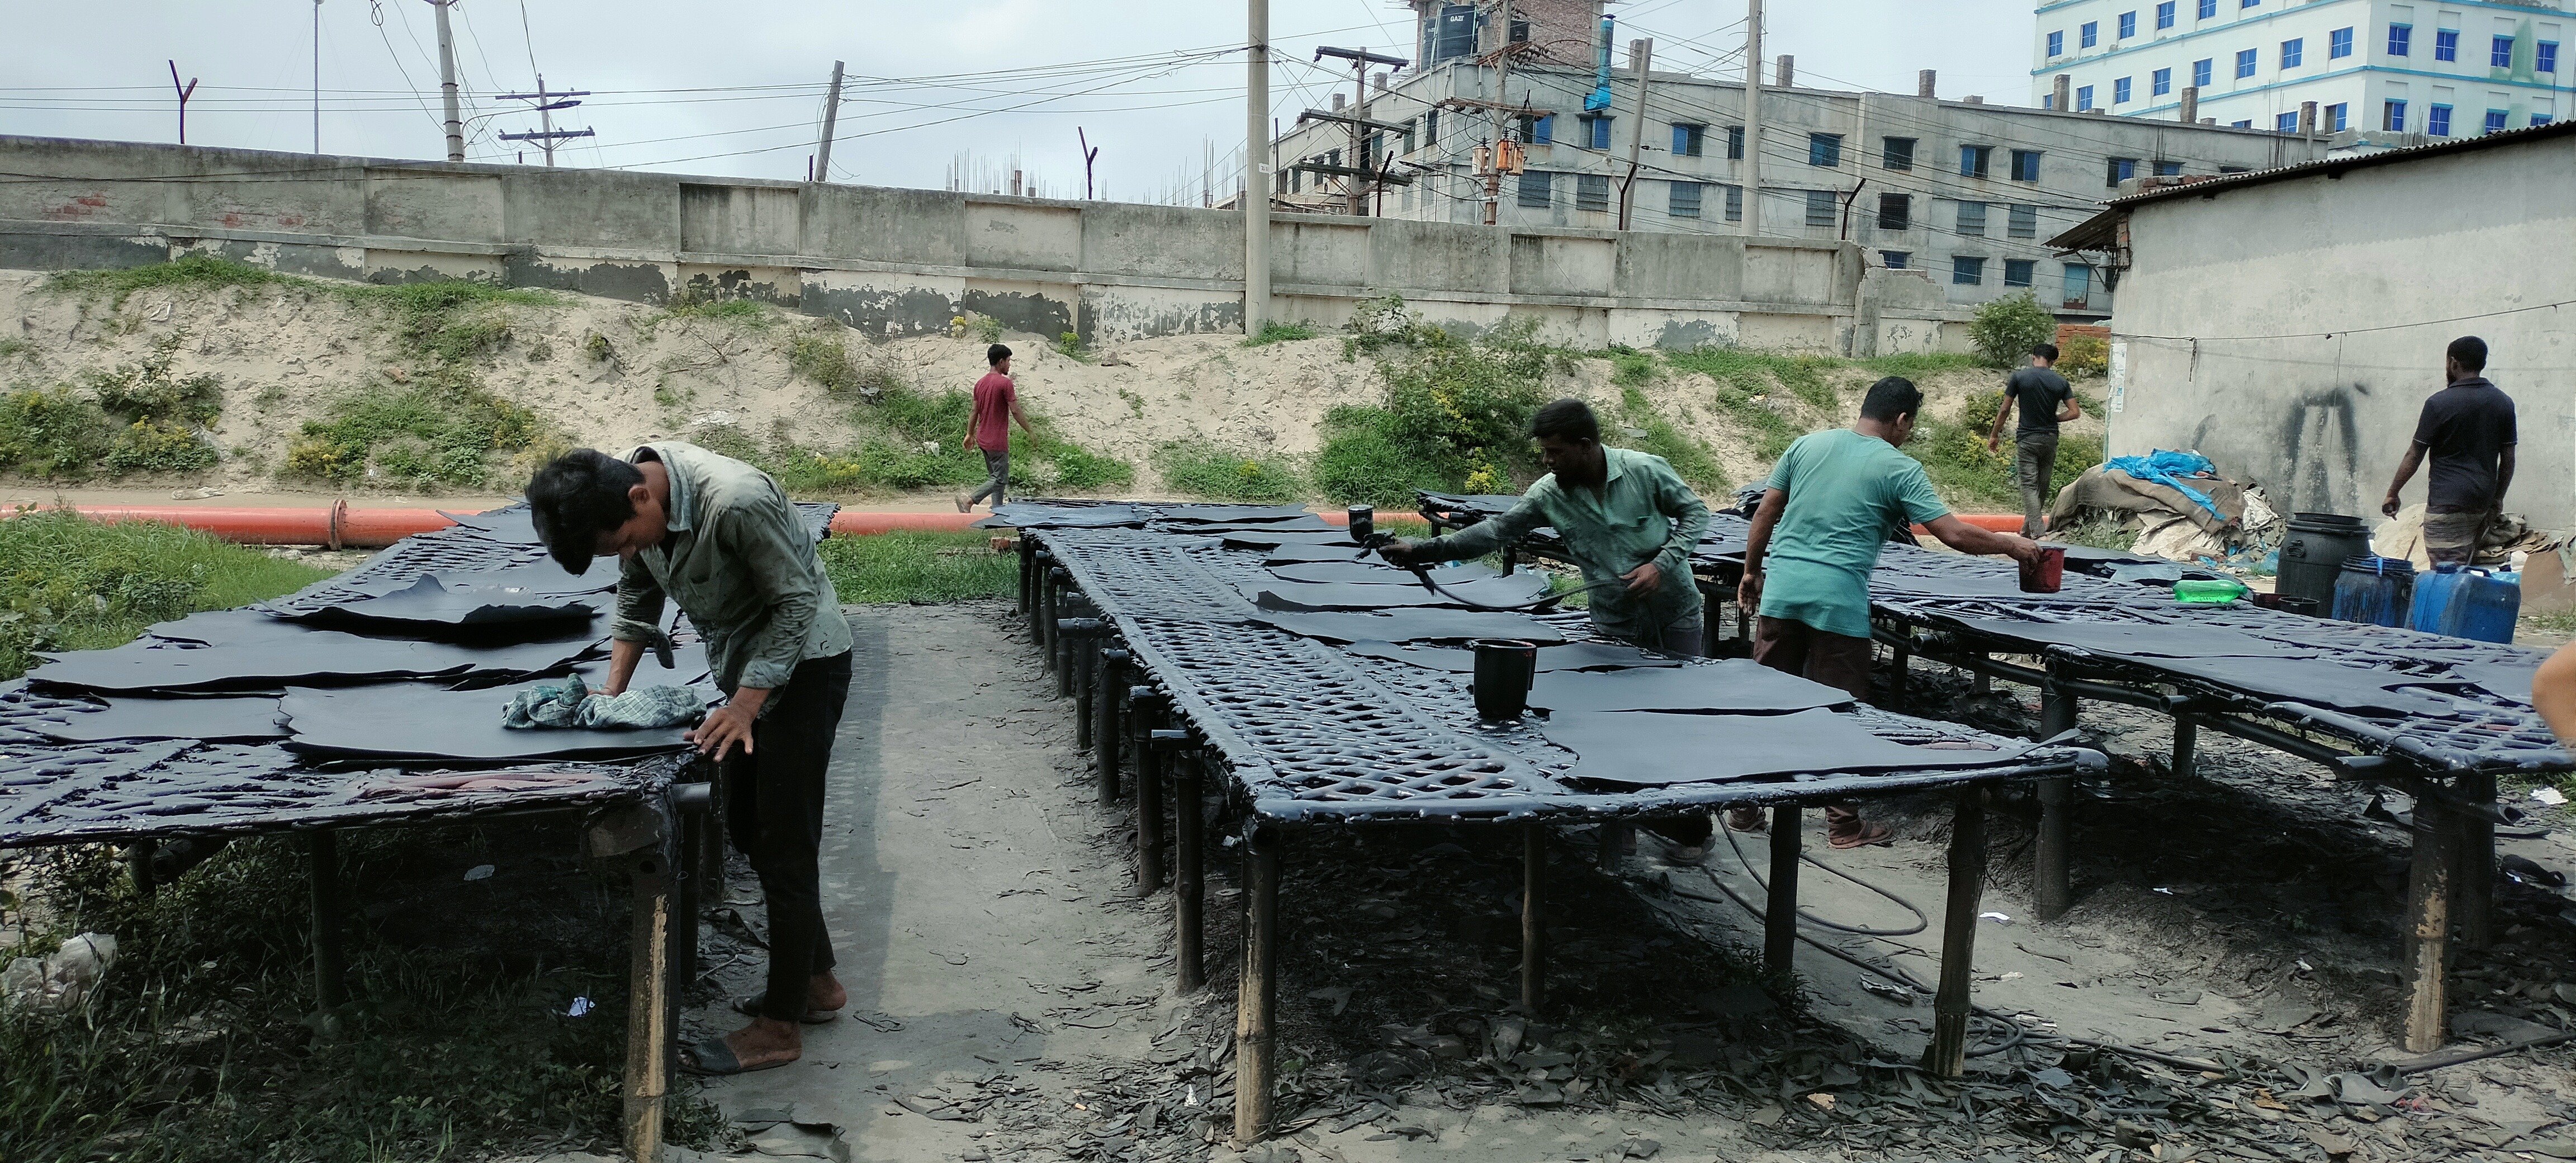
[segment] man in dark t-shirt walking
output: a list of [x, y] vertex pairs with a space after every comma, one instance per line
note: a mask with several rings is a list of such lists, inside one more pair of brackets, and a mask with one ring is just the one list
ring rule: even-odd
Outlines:
[[2003, 428], [2018, 402], [2022, 416], [2016, 431], [2016, 474], [2026, 516], [2021, 536], [2034, 539], [2040, 535], [2045, 510], [2053, 498], [2052, 481], [2061, 423], [2078, 419], [2082, 414], [2067, 380], [2052, 369], [2060, 351], [2053, 344], [2041, 343], [2030, 350], [2030, 364], [2009, 376], [2001, 406], [1993, 423], [1988, 443], [1990, 451], [1998, 451]]
[[1008, 424], [1015, 419], [1025, 433], [1036, 435], [1018, 404], [1014, 382], [1010, 377], [1012, 350], [997, 342], [988, 348], [989, 371], [973, 387], [970, 427], [964, 446], [982, 450], [988, 471], [988, 481], [973, 493], [956, 496], [958, 511], [969, 512], [974, 504], [989, 497], [994, 507], [1004, 503], [1009, 471]]
[[2381, 509], [2392, 518], [2401, 509], [2400, 493], [2430, 452], [2432, 465], [2428, 480], [2424, 540], [2430, 561], [2473, 565], [2479, 536], [2500, 511], [2515, 470], [2516, 418], [2513, 400], [2482, 376], [2489, 350], [2480, 337], [2454, 339], [2446, 351], [2447, 386], [2426, 399], [2410, 447], [2402, 458]]

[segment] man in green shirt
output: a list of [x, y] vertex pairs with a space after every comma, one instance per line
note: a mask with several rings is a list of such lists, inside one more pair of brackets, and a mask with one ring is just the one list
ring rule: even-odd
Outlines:
[[555, 559], [574, 575], [584, 573], [596, 555], [621, 559], [606, 695], [624, 692], [648, 646], [662, 639], [665, 598], [675, 601], [705, 644], [716, 685], [730, 697], [685, 738], [723, 765], [727, 830], [761, 879], [768, 914], [770, 959], [765, 993], [734, 1004], [754, 1020], [743, 1030], [690, 1047], [691, 1069], [713, 1075], [783, 1066], [802, 1056], [799, 1023], [826, 1020], [846, 1003], [823, 918], [818, 875], [825, 772], [852, 676], [852, 635], [804, 522], [774, 480], [750, 466], [689, 443], [643, 445], [621, 460], [587, 448], [568, 453], [539, 470], [527, 489], [535, 529]]
[[[1512, 510], [1450, 535], [1426, 541], [1400, 541], [1381, 551], [1389, 562], [1405, 566], [1485, 556], [1544, 525], [1554, 528], [1590, 586], [1589, 612], [1595, 627], [1607, 636], [1670, 655], [1694, 657], [1704, 653], [1703, 603], [1690, 568], [1690, 555], [1710, 521], [1707, 506], [1660, 456], [1602, 446], [1597, 419], [1584, 402], [1564, 398], [1540, 408], [1530, 428], [1549, 474], [1532, 485]], [[1689, 863], [1703, 858], [1712, 827], [1706, 814], [1652, 826], [1677, 845], [1676, 857]]]
[[[1757, 612], [1753, 658], [1765, 665], [1849, 692], [1856, 701], [1869, 699], [1872, 662], [1869, 580], [1892, 530], [1919, 523], [1948, 546], [1968, 554], [2003, 554], [2027, 562], [2039, 553], [2034, 541], [1960, 522], [1938, 499], [1920, 463], [1898, 451], [1913, 434], [1923, 395], [1910, 381], [1890, 376], [1871, 386], [1853, 427], [1811, 433], [1794, 442], [1778, 462], [1751, 523], [1738, 601]], [[1864, 825], [1855, 809], [1840, 805], [1827, 808], [1829, 842], [1838, 849], [1884, 842], [1890, 834], [1883, 825]], [[1738, 808], [1730, 813], [1729, 826], [1746, 832], [1761, 828], [1759, 811]]]

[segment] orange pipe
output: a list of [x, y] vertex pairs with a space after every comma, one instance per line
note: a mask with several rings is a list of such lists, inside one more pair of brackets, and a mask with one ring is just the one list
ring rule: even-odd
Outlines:
[[261, 545], [316, 545], [357, 548], [381, 548], [412, 534], [448, 527], [456, 523], [429, 509], [386, 508], [354, 509], [341, 500], [326, 508], [268, 508], [189, 506], [71, 506], [83, 515], [98, 522], [153, 521], [199, 530], [235, 543]]
[[[1989, 531], [2018, 534], [2023, 526], [2023, 517], [2015, 514], [1961, 514], [1952, 514], [1963, 522]], [[1919, 524], [1912, 527], [1917, 536], [1931, 536], [1928, 528]]]

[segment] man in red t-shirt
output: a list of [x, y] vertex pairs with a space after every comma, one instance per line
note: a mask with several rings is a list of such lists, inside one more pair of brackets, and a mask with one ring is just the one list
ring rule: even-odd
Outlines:
[[1024, 432], [1036, 435], [1019, 406], [1014, 385], [1010, 377], [1012, 350], [998, 342], [988, 349], [989, 371], [973, 387], [972, 421], [963, 446], [983, 450], [989, 478], [986, 484], [971, 494], [958, 494], [956, 501], [959, 512], [967, 512], [976, 503], [989, 497], [995, 507], [1004, 502], [1009, 470], [1008, 422], [1016, 420]]

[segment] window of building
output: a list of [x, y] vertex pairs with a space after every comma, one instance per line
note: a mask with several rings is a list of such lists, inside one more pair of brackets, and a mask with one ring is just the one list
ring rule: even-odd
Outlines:
[[2488, 133], [2499, 132], [2508, 127], [2508, 114], [2506, 110], [2496, 109], [2491, 109], [2486, 112], [2484, 128]]
[[1377, 168], [1376, 159], [1384, 157], [1384, 134], [1380, 132], [1370, 133], [1365, 140], [1367, 149], [1360, 159], [1361, 166], [1368, 168]]
[[2134, 38], [2137, 33], [2137, 15], [2135, 11], [2120, 13], [2117, 19], [2118, 39], [2124, 40]]
[[2493, 36], [2491, 41], [2490, 66], [2496, 68], [2511, 68], [2512, 58], [2515, 38], [2510, 36]]
[[2040, 179], [2040, 167], [2041, 151], [2031, 150], [2014, 150], [2012, 156], [2012, 180], [2027, 183], [2037, 183]]
[[2459, 32], [2454, 29], [2441, 29], [2436, 32], [2434, 57], [2436, 61], [2456, 62], [2458, 58], [2458, 48]]
[[2114, 105], [2127, 103], [2132, 100], [2132, 79], [2128, 77], [2123, 77], [2114, 79], [2113, 88], [2113, 101]]
[[2384, 102], [2383, 130], [2403, 132], [2406, 124], [2407, 102], [2403, 100], [2389, 100]]
[[2258, 50], [2249, 49], [2239, 51], [2236, 56], [2235, 77], [2241, 79], [2254, 77], [2257, 71]]
[[2027, 205], [2013, 205], [2008, 207], [2008, 236], [2015, 238], [2034, 238], [2036, 231], [2036, 207]]
[[2388, 55], [2401, 57], [2410, 55], [2411, 49], [2411, 25], [2391, 23], [2388, 27], [2387, 50]]
[[1982, 283], [1985, 259], [1980, 257], [1954, 256], [1952, 282], [1957, 285], [1978, 285]]
[[1423, 119], [1423, 145], [1436, 145], [1438, 141], [1439, 119], [1439, 110], [1435, 108], [1425, 112]]
[[1727, 128], [1727, 137], [1726, 158], [1733, 160], [1740, 160], [1744, 157], [1745, 131], [1741, 125]]
[[2183, 163], [2179, 161], [2160, 160], [2153, 163], [2153, 173], [2157, 176], [2169, 177], [2182, 175], [2183, 169]]
[[2433, 136], [2446, 137], [2451, 135], [2451, 122], [2453, 107], [2445, 104], [2433, 104], [2428, 107], [2426, 134]]
[[1988, 204], [1980, 201], [1962, 201], [1957, 203], [1955, 233], [1964, 236], [1984, 236], [1986, 229]]
[[2098, 22], [2084, 22], [2079, 29], [2079, 48], [2095, 48], [2098, 41]]
[[1670, 183], [1668, 213], [1670, 217], [1696, 219], [1701, 216], [1703, 183], [1675, 181]]
[[1898, 193], [1884, 193], [1879, 196], [1877, 225], [1880, 230], [1901, 231], [1910, 229], [1910, 195]]
[[2160, 96], [2170, 94], [2172, 86], [2172, 70], [2169, 68], [2155, 69], [2151, 75], [2151, 96]]
[[2137, 159], [2132, 158], [2112, 157], [2107, 159], [2106, 174], [2106, 187], [2116, 187], [2123, 181], [2136, 177]]
[[1553, 115], [1541, 117], [1524, 116], [1518, 118], [1520, 140], [1524, 144], [1548, 144], [1552, 142], [1553, 128]]
[[1884, 139], [1882, 167], [1889, 170], [1911, 171], [1917, 139], [1889, 137]]
[[2062, 30], [2049, 32], [2046, 37], [2046, 57], [2055, 58], [2064, 55], [2064, 34]]
[[2303, 63], [2303, 54], [2304, 42], [2303, 38], [2294, 38], [2281, 42], [2279, 67], [2284, 69], [2298, 67]]
[[2251, 129], [2254, 123], [2249, 119], [2245, 120], [2239, 120], [2231, 123], [2232, 127], [2242, 129]]
[[2064, 273], [2064, 306], [2082, 309], [2088, 307], [2092, 272], [2090, 266], [2079, 264], [2067, 264]]
[[1327, 150], [1324, 161], [1328, 166], [1339, 167], [1342, 163], [1342, 155], [1339, 149]]
[[2031, 260], [2006, 260], [2004, 264], [2004, 286], [2008, 288], [2027, 288], [2032, 286], [2035, 267], [2035, 262]]
[[2240, 0], [2240, 8], [2248, 8], [2255, 7], [2259, 5], [2260, 0]]
[[1526, 208], [1546, 209], [1552, 206], [1553, 195], [1552, 188], [1553, 174], [1545, 171], [1531, 170], [1520, 175], [1517, 186], [1517, 205]]
[[2294, 112], [2285, 112], [2276, 115], [2276, 131], [2284, 133], [2292, 132], [2297, 129], [2298, 114]]
[[1580, 211], [1605, 212], [1610, 209], [1610, 179], [1605, 175], [1582, 174], [1577, 176], [1576, 209]]
[[2241, 166], [2221, 165], [2218, 171], [2221, 175], [2245, 173], [2250, 172], [2248, 167]]
[[1741, 186], [1731, 185], [1723, 185], [1724, 205], [1723, 209], [1724, 219], [1729, 222], [1741, 222], [1743, 213], [1743, 192]]
[[1608, 115], [1581, 118], [1585, 128], [1588, 149], [1607, 151], [1611, 147], [1613, 118]]
[[2075, 109], [2080, 112], [2088, 111], [2094, 106], [2094, 86], [2087, 85], [2077, 87], [2075, 91]]
[[1823, 167], [1839, 167], [1844, 135], [1824, 133], [1809, 133], [1809, 165]]
[[2553, 119], [2550, 114], [2532, 114], [2530, 124], [2535, 127], [2551, 124]]
[[2355, 28], [2348, 27], [2331, 31], [2329, 35], [2329, 51], [2330, 59], [2337, 59], [2353, 55], [2354, 37]]
[[2211, 87], [2214, 74], [2214, 59], [2204, 58], [2194, 62], [2192, 66], [2192, 84], [2197, 87], [2206, 88]]
[[1302, 193], [1302, 178], [1304, 171], [1293, 166], [1287, 172], [1288, 190], [1292, 193]]
[[2159, 30], [2172, 28], [2176, 25], [2177, 3], [2173, 0], [2165, 0], [2157, 5], [2155, 27]]
[[1837, 220], [1838, 199], [1835, 190], [1809, 190], [1805, 192], [1805, 226], [1833, 228]]
[[2535, 64], [2535, 72], [2543, 74], [2554, 74], [2557, 70], [2558, 42], [2540, 41], [2536, 43]]
[[1962, 145], [1960, 155], [1961, 159], [1959, 173], [1963, 176], [1982, 178], [1989, 177], [1989, 164], [1993, 147], [1981, 145]]
[[2196, 11], [2196, 16], [2200, 19], [2211, 19], [2216, 16], [2217, 8], [2217, 0], [2199, 0]]
[[1908, 269], [1910, 262], [1910, 252], [1884, 250], [1879, 253], [1883, 264], [1887, 269], [1896, 270]]
[[1673, 126], [1673, 152], [1676, 156], [1689, 157], [1703, 157], [1706, 125], [1700, 124], [1686, 124], [1678, 123]]
[[2344, 103], [2335, 103], [2325, 107], [2324, 112], [2326, 128], [2329, 132], [2340, 132], [2348, 129], [2348, 105]]

